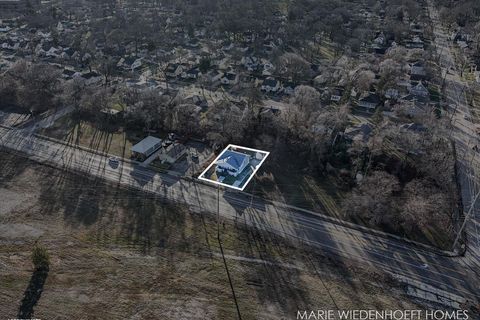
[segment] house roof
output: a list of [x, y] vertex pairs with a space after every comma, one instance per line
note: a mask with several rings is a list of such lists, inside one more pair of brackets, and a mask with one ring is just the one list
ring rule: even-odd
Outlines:
[[169, 72], [173, 72], [177, 69], [179, 65], [177, 64], [175, 64], [171, 63], [167, 65], [166, 71]]
[[361, 99], [359, 100], [362, 102], [374, 103], [379, 104], [381, 102], [380, 97], [376, 94], [370, 94]]
[[403, 129], [415, 131], [419, 131], [422, 132], [427, 130], [427, 129], [424, 125], [416, 123], [407, 123], [409, 124], [404, 124], [400, 126]]
[[236, 75], [235, 73], [227, 72], [229, 73], [225, 73], [224, 78], [225, 76], [228, 80], [232, 81], [236, 79]]
[[182, 144], [178, 143], [174, 143], [167, 147], [166, 152], [167, 155], [173, 158], [176, 158], [183, 153], [186, 149], [186, 147]]
[[152, 136], [148, 136], [141, 141], [133, 146], [132, 145], [131, 151], [134, 152], [144, 154], [151, 149], [157, 147], [163, 141], [160, 139]]
[[264, 86], [275, 87], [277, 86], [277, 80], [273, 79], [265, 79], [263, 82], [263, 84]]
[[199, 70], [197, 67], [194, 67], [190, 69], [186, 72], [189, 74], [199, 74], [200, 71]]
[[354, 140], [359, 140], [368, 141], [368, 139], [373, 130], [373, 126], [369, 123], [362, 123], [349, 127], [347, 127], [344, 132], [346, 138]]
[[419, 61], [413, 64], [412, 63], [411, 70], [411, 75], [418, 75], [422, 76], [426, 75], [426, 72], [424, 68], [423, 63]]
[[237, 170], [239, 170], [242, 164], [246, 158], [249, 158], [249, 155], [235, 151], [227, 150], [220, 156], [216, 163], [218, 165], [225, 164], [225, 163]]

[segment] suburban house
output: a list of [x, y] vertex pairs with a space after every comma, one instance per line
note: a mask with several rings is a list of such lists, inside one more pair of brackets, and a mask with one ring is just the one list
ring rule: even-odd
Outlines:
[[187, 153], [187, 149], [183, 144], [177, 143], [173, 143], [166, 148], [162, 150], [162, 151], [159, 155], [159, 159], [164, 163], [170, 163], [170, 164], [174, 163], [184, 155]]
[[247, 57], [243, 57], [241, 62], [248, 71], [252, 71], [256, 70], [259, 64], [259, 59], [253, 56], [245, 56]]
[[162, 140], [158, 138], [152, 136], [148, 136], [142, 140], [131, 148], [132, 156], [134, 158], [140, 161], [144, 161], [145, 160], [155, 152], [162, 147]]
[[343, 96], [344, 90], [342, 87], [335, 87], [332, 91], [330, 98], [331, 101], [335, 102], [339, 102]]
[[85, 84], [89, 85], [93, 85], [103, 81], [103, 77], [98, 73], [95, 71], [87, 71], [89, 72], [80, 73], [76, 73], [72, 76], [73, 78], [80, 77], [84, 79], [85, 80]]
[[381, 102], [380, 98], [377, 94], [373, 93], [370, 93], [358, 100], [357, 107], [364, 111], [368, 112], [373, 113], [380, 104]]
[[280, 83], [276, 79], [270, 78], [268, 78], [263, 81], [261, 86], [261, 90], [265, 92], [277, 92], [280, 88]]
[[419, 82], [418, 84], [412, 87], [411, 86], [410, 92], [412, 95], [425, 98], [429, 96], [429, 92], [427, 88], [421, 83], [423, 82]]
[[413, 36], [411, 40], [406, 41], [406, 47], [410, 49], [424, 49], [424, 42], [419, 36], [415, 35], [416, 36]]
[[171, 63], [170, 63], [165, 70], [165, 75], [169, 77], [175, 77], [179, 76], [182, 72], [183, 71], [183, 67], [181, 64]]
[[411, 65], [410, 74], [410, 79], [415, 81], [419, 81], [425, 79], [427, 74], [422, 62], [417, 62]]
[[384, 96], [388, 99], [398, 99], [400, 95], [400, 94], [398, 90], [394, 88], [390, 88], [386, 90]]
[[359, 142], [364, 142], [364, 143], [368, 141], [370, 136], [373, 131], [373, 126], [369, 123], [359, 123], [346, 128], [343, 134], [343, 136], [346, 141], [351, 143], [356, 141]]
[[182, 78], [187, 79], [197, 79], [201, 74], [200, 70], [196, 67], [195, 67], [183, 72], [182, 74]]
[[291, 81], [289, 81], [283, 84], [283, 92], [287, 95], [293, 95], [296, 87], [295, 83]]
[[234, 151], [226, 150], [216, 162], [216, 171], [220, 173], [226, 173], [235, 177], [239, 175], [249, 164], [250, 160], [250, 156], [246, 154]]
[[210, 82], [214, 83], [218, 81], [223, 77], [223, 73], [222, 72], [217, 70], [213, 70], [208, 74], [208, 78]]
[[238, 76], [236, 73], [232, 72], [226, 72], [221, 78], [220, 80], [221, 84], [226, 85], [232, 85], [237, 83], [238, 81]]

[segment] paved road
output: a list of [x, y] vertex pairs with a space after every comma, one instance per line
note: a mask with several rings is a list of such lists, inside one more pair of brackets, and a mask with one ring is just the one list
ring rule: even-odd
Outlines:
[[[106, 157], [70, 146], [37, 137], [28, 130], [0, 128], [0, 144], [12, 150], [16, 150], [41, 163], [49, 163], [62, 168], [78, 170], [126, 186], [154, 193], [173, 201], [187, 204], [193, 211], [217, 213], [217, 191], [220, 195], [219, 201], [221, 216], [287, 237], [292, 237], [309, 244], [338, 257], [340, 262], [344, 259], [372, 266], [397, 276], [403, 276], [411, 283], [423, 283], [431, 286], [431, 291], [438, 289], [463, 297], [471, 301], [480, 301], [480, 293], [477, 289], [480, 285], [480, 273], [466, 264], [463, 258], [444, 257], [428, 250], [399, 240], [387, 238], [361, 231], [337, 224], [307, 212], [277, 203], [273, 204], [258, 198], [252, 198], [242, 193], [225, 192], [216, 188], [193, 181], [187, 181], [172, 176], [162, 175], [142, 167], [122, 161], [117, 169], [111, 168]], [[421, 266], [426, 263], [429, 267], [425, 269]], [[454, 297], [457, 301], [462, 299]]]
[[[456, 301], [462, 301], [461, 297], [473, 301], [480, 302], [480, 240], [478, 236], [480, 215], [476, 214], [467, 227], [468, 241], [469, 246], [465, 257], [451, 257], [443, 256], [424, 248], [396, 239], [380, 236], [333, 222], [314, 213], [277, 203], [270, 203], [258, 198], [252, 198], [242, 193], [224, 192], [213, 187], [167, 175], [162, 175], [137, 165], [121, 161], [119, 167], [115, 169], [109, 166], [107, 158], [98, 154], [38, 137], [32, 134], [37, 126], [20, 129], [12, 129], [0, 128], [0, 145], [27, 155], [32, 159], [44, 163], [48, 163], [64, 169], [80, 171], [128, 187], [154, 193], [171, 201], [187, 204], [192, 211], [216, 213], [218, 199], [221, 217], [235, 220], [263, 230], [267, 230], [282, 236], [295, 238], [336, 256], [340, 262], [344, 260], [353, 261], [374, 267], [401, 278], [411, 285], [420, 286], [425, 285], [427, 290], [445, 296], [453, 295], [449, 297]], [[478, 188], [471, 177], [475, 175], [474, 164], [480, 161], [469, 145], [477, 138], [469, 122], [462, 116], [469, 113], [463, 90], [464, 85], [456, 75], [447, 75], [445, 92], [449, 102], [458, 105], [454, 120], [454, 129], [452, 136], [456, 140], [459, 162], [459, 176], [465, 208], [469, 207], [469, 200]], [[441, 52], [441, 64], [447, 67], [454, 65], [445, 35], [437, 26], [435, 43]], [[431, 15], [435, 19], [436, 12], [432, 11]], [[426, 263], [428, 268], [422, 267]]]
[[439, 15], [434, 5], [430, 4], [430, 16], [434, 24], [435, 43], [440, 59], [439, 63], [443, 70], [448, 71], [445, 80], [444, 94], [446, 102], [453, 107], [452, 114], [452, 137], [456, 145], [457, 154], [458, 176], [458, 180], [461, 186], [462, 198], [464, 206], [464, 211], [467, 213], [473, 203], [474, 207], [466, 226], [467, 248], [465, 259], [468, 263], [470, 267], [480, 270], [480, 199], [475, 204], [473, 201], [476, 195], [480, 190], [478, 183], [480, 163], [480, 154], [471, 148], [476, 145], [480, 148], [480, 141], [478, 135], [475, 131], [476, 126], [468, 119], [472, 119], [465, 92], [468, 85], [461, 79], [454, 60], [446, 30], [442, 26], [439, 20]]

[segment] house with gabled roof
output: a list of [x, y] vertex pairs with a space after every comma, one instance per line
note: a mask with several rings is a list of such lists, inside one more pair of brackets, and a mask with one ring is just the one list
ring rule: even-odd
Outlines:
[[181, 74], [183, 70], [183, 66], [181, 64], [173, 63], [169, 63], [166, 68], [165, 71], [165, 75], [172, 78], [176, 77]]
[[418, 61], [410, 65], [410, 79], [416, 81], [422, 80], [426, 78], [427, 74], [426, 70], [423, 63], [419, 61]]
[[357, 107], [362, 110], [365, 111], [372, 113], [376, 110], [376, 108], [380, 106], [381, 102], [381, 100], [379, 96], [375, 93], [368, 93], [362, 98], [358, 100]]
[[220, 78], [220, 80], [221, 84], [228, 85], [232, 85], [237, 83], [238, 81], [238, 75], [232, 71], [222, 74], [224, 75]]
[[230, 150], [226, 150], [219, 159], [215, 163], [216, 167], [216, 171], [220, 173], [226, 173], [235, 177], [239, 175], [249, 164], [250, 160], [250, 155], [249, 155], [235, 151]]
[[268, 78], [263, 81], [261, 86], [261, 90], [265, 92], [277, 92], [280, 88], [280, 82], [275, 79], [271, 78]]

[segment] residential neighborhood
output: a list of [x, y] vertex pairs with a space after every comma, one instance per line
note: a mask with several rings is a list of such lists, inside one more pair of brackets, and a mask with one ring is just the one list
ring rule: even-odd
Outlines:
[[[428, 319], [428, 311], [435, 312], [435, 319], [480, 319], [480, 179], [480, 3], [476, 0], [179, 0], [41, 0], [0, 0], [0, 243], [0, 315], [8, 319], [324, 319], [325, 315], [342, 311], [385, 312], [400, 310], [403, 319]], [[421, 310], [418, 318], [405, 314], [409, 310]]]
[[228, 145], [204, 172], [200, 175], [199, 179], [234, 188], [239, 190], [243, 190], [248, 182], [252, 179], [262, 164], [266, 159], [269, 153], [264, 151], [241, 147], [233, 145]]

